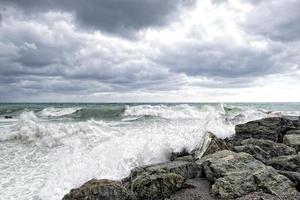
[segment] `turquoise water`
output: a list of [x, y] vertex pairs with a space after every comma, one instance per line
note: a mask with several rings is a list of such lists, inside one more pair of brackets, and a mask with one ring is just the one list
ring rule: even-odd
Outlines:
[[125, 104], [45, 103], [13, 103], [7, 104], [1, 103], [0, 108], [0, 195], [2, 199], [39, 200], [57, 200], [62, 198], [71, 188], [79, 186], [91, 178], [100, 178], [119, 179], [127, 176], [131, 169], [137, 166], [166, 161], [171, 151], [179, 151], [183, 148], [191, 150], [200, 142], [203, 135], [207, 130], [213, 132], [219, 137], [224, 138], [234, 135], [234, 125], [265, 117], [300, 114], [300, 103], [212, 103], [178, 104]]

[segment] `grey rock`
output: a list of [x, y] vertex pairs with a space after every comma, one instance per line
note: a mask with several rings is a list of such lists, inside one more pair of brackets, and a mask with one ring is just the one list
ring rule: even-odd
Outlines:
[[144, 166], [137, 167], [132, 170], [130, 175], [129, 178], [133, 178], [139, 174], [146, 171], [148, 172], [155, 171], [163, 170], [167, 172], [178, 174], [187, 179], [198, 177], [201, 175], [201, 166], [195, 163], [196, 162], [190, 162], [181, 160], [177, 160], [175, 161], [162, 163]]
[[133, 169], [128, 177], [122, 180], [123, 184], [139, 199], [163, 199], [168, 197], [172, 194], [181, 189], [187, 186], [185, 182], [187, 178], [188, 179], [198, 177], [201, 175], [201, 167], [194, 162], [190, 162], [181, 160], [176, 160], [176, 161], [157, 164], [145, 166], [138, 167]]
[[300, 190], [300, 173], [298, 172], [286, 171], [282, 171], [278, 170], [278, 173], [283, 175], [287, 177], [289, 180], [293, 182], [298, 191]]
[[257, 160], [247, 153], [237, 153], [227, 150], [223, 150], [206, 156], [202, 158], [197, 162], [202, 165], [205, 174], [208, 180], [209, 180], [213, 183], [212, 190], [213, 194], [221, 198], [235, 198], [243, 196], [255, 191], [262, 189], [267, 192], [275, 195], [281, 198], [292, 199], [298, 199], [298, 193], [289, 179], [282, 175], [278, 174], [275, 169], [262, 163], [261, 161]]
[[229, 150], [230, 148], [226, 141], [216, 137], [213, 133], [209, 132], [207, 132], [202, 138], [200, 143], [198, 147], [194, 150], [193, 151], [195, 160], [197, 160], [206, 155], [208, 155], [216, 152], [222, 150]]
[[273, 157], [276, 157], [284, 155], [291, 155], [296, 154], [296, 150], [293, 148], [281, 143], [276, 143], [270, 140], [259, 139], [255, 139], [251, 138], [252, 139], [248, 139], [241, 141], [241, 146], [236, 146], [235, 145], [234, 150], [238, 152], [245, 152], [250, 154], [255, 157], [255, 158], [264, 162], [269, 159]]
[[250, 144], [249, 145], [237, 146], [234, 147], [234, 150], [237, 152], [243, 152], [251, 154], [253, 157], [259, 160], [264, 162], [270, 158], [271, 158], [270, 154], [258, 146]]
[[258, 190], [258, 186], [256, 185], [255, 180], [251, 173], [246, 172], [243, 172], [239, 173], [234, 173], [231, 175], [222, 177], [222, 178], [217, 179], [213, 185], [212, 186], [212, 193], [216, 196], [226, 199], [231, 199], [243, 196], [251, 192]]
[[177, 174], [161, 171], [154, 171], [150, 172], [144, 172], [138, 175], [132, 180], [131, 187], [132, 191], [138, 199], [153, 200], [160, 199], [164, 199], [168, 197], [185, 186], [185, 179], [181, 176]]
[[282, 142], [283, 138], [283, 137], [286, 133], [287, 132], [291, 130], [296, 130], [300, 129], [300, 122], [299, 118], [289, 117], [273, 117], [271, 118], [266, 118], [258, 120], [248, 122], [244, 124], [242, 124], [236, 125], [235, 129], [236, 133], [235, 139], [239, 142], [245, 139], [251, 138], [262, 139], [271, 140], [277, 142]]
[[132, 197], [130, 193], [119, 181], [115, 181], [103, 179], [99, 180], [95, 179], [92, 179], [84, 184], [80, 187], [75, 189], [72, 189], [69, 194], [65, 195], [62, 200], [104, 200], [102, 199], [109, 200], [128, 200], [132, 199]]
[[266, 162], [266, 164], [271, 166], [278, 170], [290, 171], [299, 172], [300, 172], [300, 155], [299, 153], [295, 155], [283, 156], [281, 156], [272, 158]]
[[298, 153], [300, 150], [300, 133], [299, 135], [293, 134], [288, 134], [290, 135], [285, 135], [283, 138], [283, 143], [291, 147], [295, 148]]

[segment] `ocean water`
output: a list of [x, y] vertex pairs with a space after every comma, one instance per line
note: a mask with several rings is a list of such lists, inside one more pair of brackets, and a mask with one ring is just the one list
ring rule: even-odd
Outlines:
[[141, 165], [156, 163], [166, 161], [171, 151], [179, 151], [183, 148], [191, 150], [200, 142], [203, 135], [207, 130], [213, 132], [219, 137], [224, 138], [234, 135], [234, 125], [269, 116], [294, 115], [300, 115], [300, 103], [238, 103], [166, 104], [46, 104], [0, 104], [0, 199], [37, 200], [60, 200], [72, 187], [77, 187], [92, 178], [100, 178], [119, 179], [127, 176], [132, 168]]

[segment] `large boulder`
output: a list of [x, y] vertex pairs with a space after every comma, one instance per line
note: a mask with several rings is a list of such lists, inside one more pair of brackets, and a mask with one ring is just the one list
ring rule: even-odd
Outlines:
[[142, 173], [137, 175], [132, 181], [131, 179], [131, 189], [132, 191], [138, 199], [153, 200], [164, 199], [168, 197], [172, 194], [184, 187], [185, 187], [185, 179], [181, 176], [177, 174], [173, 173], [170, 173], [162, 170], [160, 171], [156, 171], [146, 172], [146, 171]]
[[293, 134], [288, 134], [290, 135], [285, 135], [283, 138], [283, 143], [291, 147], [295, 148], [298, 153], [300, 150], [300, 133], [299, 135]]
[[272, 117], [270, 118], [266, 118], [258, 120], [248, 122], [244, 124], [240, 124], [235, 127], [236, 134], [235, 138], [237, 141], [241, 141], [245, 139], [251, 138], [262, 139], [271, 140], [277, 142], [282, 142], [283, 138], [287, 131], [300, 129], [300, 122], [299, 118], [289, 117]]
[[291, 181], [284, 176], [279, 174], [275, 169], [262, 163], [261, 161], [257, 160], [247, 153], [236, 153], [228, 150], [224, 150], [205, 156], [198, 161], [198, 165], [202, 165], [206, 177], [213, 183], [212, 190], [213, 194], [221, 198], [236, 198], [261, 189], [268, 193], [273, 194], [281, 198], [296, 200], [299, 196]]
[[194, 162], [192, 162], [181, 160], [176, 160], [174, 161], [155, 164], [137, 167], [132, 170], [131, 171], [130, 176], [126, 177], [131, 179], [140, 174], [146, 171], [147, 172], [162, 170], [166, 171], [167, 172], [178, 174], [187, 179], [198, 177], [201, 175], [201, 166], [200, 166]]
[[186, 187], [185, 180], [201, 176], [201, 167], [194, 162], [190, 162], [182, 160], [174, 160], [176, 161], [138, 167], [133, 169], [128, 177], [122, 180], [123, 184], [139, 199], [163, 199], [169, 197], [169, 196], [182, 188]]
[[300, 172], [300, 155], [299, 153], [295, 155], [283, 156], [281, 156], [272, 158], [266, 162], [266, 164], [271, 166], [278, 170], [290, 171], [299, 172]]
[[78, 188], [74, 189], [71, 190], [69, 194], [66, 194], [63, 198], [63, 200], [84, 200], [82, 199], [91, 200], [104, 200], [102, 199], [109, 200], [128, 200], [132, 199], [132, 197], [130, 193], [119, 181], [115, 181], [103, 179], [99, 180], [95, 179], [92, 179], [84, 184]]
[[293, 148], [281, 143], [277, 143], [270, 140], [258, 139], [251, 138], [241, 141], [241, 146], [236, 146], [235, 145], [234, 150], [238, 152], [245, 152], [250, 154], [255, 157], [255, 158], [264, 162], [269, 159], [273, 157], [276, 157], [284, 155], [291, 155], [296, 154], [296, 150]]
[[230, 148], [230, 147], [227, 143], [227, 141], [216, 137], [213, 133], [209, 132], [208, 132], [204, 134], [199, 145], [196, 149], [193, 150], [194, 159], [197, 160], [206, 155], [208, 155], [214, 153], [218, 151], [225, 150], [229, 150]]

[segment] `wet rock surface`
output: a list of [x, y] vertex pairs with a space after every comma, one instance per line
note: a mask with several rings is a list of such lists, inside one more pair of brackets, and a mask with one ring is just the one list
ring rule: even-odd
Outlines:
[[290, 171], [299, 172], [300, 172], [300, 155], [299, 153], [295, 155], [283, 156], [281, 156], [273, 158], [267, 161], [267, 164], [273, 167], [278, 170]]
[[227, 199], [240, 197], [257, 190], [262, 189], [281, 198], [296, 199], [298, 198], [298, 193], [289, 179], [284, 176], [277, 173], [275, 169], [262, 163], [254, 158], [250, 154], [244, 153], [237, 153], [227, 150], [223, 150], [204, 157], [199, 161], [202, 164], [204, 172], [208, 180], [214, 183], [212, 186], [212, 193], [216, 196]]
[[241, 146], [235, 146], [234, 149], [237, 152], [245, 152], [250, 154], [255, 157], [255, 158], [264, 162], [273, 157], [276, 157], [284, 155], [291, 155], [296, 154], [296, 150], [293, 148], [284, 144], [280, 143], [276, 143], [270, 140], [259, 139], [255, 139], [251, 138], [252, 139], [248, 139], [241, 141]]
[[295, 148], [298, 153], [300, 150], [300, 133], [299, 135], [297, 134], [288, 134], [290, 135], [285, 135], [283, 138], [283, 143], [291, 147]]
[[129, 192], [119, 181], [115, 181], [103, 179], [99, 180], [95, 179], [92, 179], [80, 187], [75, 189], [72, 189], [69, 194], [65, 195], [62, 200], [84, 200], [82, 199], [91, 200], [96, 200], [100, 199], [111, 200], [127, 200], [132, 199], [132, 197]]

